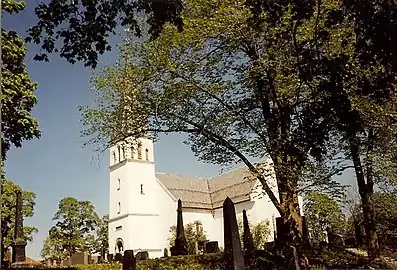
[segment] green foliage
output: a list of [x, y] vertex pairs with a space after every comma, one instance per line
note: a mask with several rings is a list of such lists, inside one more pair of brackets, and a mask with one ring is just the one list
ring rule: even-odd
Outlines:
[[[34, 213], [35, 199], [35, 195], [33, 192], [22, 190], [20, 186], [8, 180], [2, 179], [1, 182], [2, 187], [1, 206], [1, 221], [2, 253], [2, 258], [4, 258], [5, 253], [10, 250], [12, 244], [14, 239], [15, 214], [16, 200], [16, 193], [19, 189], [22, 191], [22, 195], [23, 201], [22, 210], [24, 218], [32, 217]], [[24, 225], [25, 241], [33, 241], [33, 234], [38, 232], [38, 228]]]
[[[182, 7], [182, 0], [156, 1], [151, 1], [141, 0], [131, 1], [117, 0], [83, 1], [79, 0], [69, 1], [52, 0], [47, 3], [40, 3], [35, 9], [35, 13], [38, 19], [37, 24], [29, 29], [29, 36], [27, 40], [41, 45], [41, 49], [46, 53], [36, 55], [34, 59], [48, 61], [47, 53], [59, 52], [61, 57], [72, 63], [78, 61], [82, 61], [86, 66], [95, 68], [98, 61], [98, 54], [101, 54], [112, 49], [107, 39], [111, 34], [115, 34], [116, 28], [120, 25], [125, 28], [132, 29], [137, 36], [141, 36], [141, 27], [138, 23], [137, 18], [142, 11], [147, 14], [147, 22], [151, 25], [150, 32], [154, 37], [158, 36], [164, 24], [170, 22], [182, 27], [182, 21], [180, 14]], [[61, 48], [56, 48], [56, 42], [60, 38], [63, 42]]]
[[[387, 248], [397, 250], [397, 214], [395, 210], [397, 206], [397, 197], [395, 194], [382, 192], [375, 192], [373, 196], [375, 216], [377, 225], [377, 231], [379, 239], [379, 243], [383, 248]], [[363, 214], [361, 208], [361, 204], [356, 204], [355, 207], [356, 211], [354, 217], [350, 220], [351, 230], [353, 232], [353, 222], [354, 218], [360, 225], [363, 225]]]
[[[185, 237], [187, 242], [187, 247], [190, 254], [195, 254], [195, 242], [199, 243], [199, 242], [207, 240], [207, 237], [205, 232], [201, 221], [197, 220], [197, 221], [192, 222], [185, 225], [184, 226]], [[175, 244], [176, 232], [176, 225], [174, 225], [170, 227], [171, 238], [170, 236], [169, 241], [170, 246], [172, 246]]]
[[345, 217], [342, 212], [341, 208], [336, 201], [331, 199], [325, 194], [318, 192], [312, 192], [305, 198], [304, 207], [304, 211], [311, 234], [312, 239], [319, 241], [326, 241], [325, 232], [328, 227], [332, 227], [336, 233], [343, 233], [346, 226]]
[[[59, 244], [62, 248], [60, 249], [65, 252], [64, 256], [68, 257], [78, 251], [88, 251], [93, 249], [91, 244], [93, 243], [91, 234], [95, 229], [99, 221], [99, 219], [91, 202], [87, 201], [79, 201], [72, 197], [66, 197], [59, 202], [59, 208], [52, 219], [57, 223], [50, 229], [49, 233], [50, 243], [53, 241], [57, 241], [57, 247]], [[44, 252], [44, 254], [52, 254], [50, 253]], [[54, 247], [55, 251], [59, 249]]]
[[[265, 249], [266, 244], [271, 233], [270, 228], [270, 223], [267, 219], [266, 221], [261, 221], [255, 224], [254, 225], [250, 223], [249, 225], [254, 245], [255, 250], [261, 250]], [[243, 222], [241, 218], [239, 218], [238, 221], [238, 225], [241, 243], [243, 243]]]
[[[33, 107], [37, 102], [35, 91], [38, 85], [31, 81], [24, 61], [26, 54], [26, 47], [22, 37], [15, 32], [2, 29], [2, 42], [1, 46], [2, 54], [2, 71], [1, 75], [2, 93], [2, 123], [1, 127], [2, 159], [6, 159], [6, 154], [12, 145], [17, 147], [21, 147], [22, 141], [40, 137], [40, 133], [38, 129], [38, 121], [31, 116], [31, 111]], [[25, 7], [25, 3], [11, 0], [2, 1], [2, 10], [11, 13], [16, 13], [22, 11]]]
[[96, 227], [95, 236], [93, 236], [92, 254], [93, 253], [100, 253], [103, 258], [104, 258], [106, 254], [108, 254], [109, 249], [108, 251], [109, 246], [108, 241], [108, 232], [109, 214], [105, 214], [99, 221]]
[[52, 230], [50, 234], [48, 235], [47, 236], [43, 242], [43, 246], [40, 255], [42, 258], [47, 259], [58, 262], [60, 262], [68, 258], [68, 256], [62, 245], [61, 241], [58, 240], [62, 238], [61, 237], [58, 230]]

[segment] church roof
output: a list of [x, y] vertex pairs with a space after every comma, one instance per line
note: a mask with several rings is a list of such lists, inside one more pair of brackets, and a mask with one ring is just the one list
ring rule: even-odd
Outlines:
[[237, 203], [249, 200], [252, 189], [255, 183], [255, 179], [245, 167], [243, 167], [222, 174], [209, 179], [203, 179], [191, 178], [175, 174], [163, 173], [156, 173], [157, 178], [166, 189], [177, 199], [182, 199], [183, 207], [192, 208], [209, 209], [209, 210], [221, 207], [227, 196], [232, 199], [234, 203]]

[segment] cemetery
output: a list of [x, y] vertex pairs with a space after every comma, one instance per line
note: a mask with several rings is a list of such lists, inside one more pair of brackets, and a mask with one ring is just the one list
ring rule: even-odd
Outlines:
[[[141, 252], [134, 254], [133, 250], [125, 250], [123, 255], [117, 253], [115, 257], [108, 256], [107, 261], [94, 260], [84, 253], [74, 255], [65, 262], [64, 266], [54, 267], [38, 266], [27, 263], [25, 250], [26, 242], [23, 237], [22, 199], [21, 192], [17, 192], [16, 216], [15, 231], [15, 242], [13, 246], [12, 263], [8, 269], [55, 269], [53, 268], [76, 270], [132, 270], [155, 269], [219, 270], [289, 269], [300, 270], [296, 249], [293, 245], [288, 248], [279, 248], [282, 244], [283, 230], [281, 219], [277, 218], [277, 234], [276, 241], [270, 245], [268, 250], [255, 250], [245, 209], [243, 213], [243, 231], [242, 242], [240, 238], [234, 203], [228, 196], [223, 203], [224, 251], [220, 252], [217, 241], [205, 241], [204, 246], [204, 254], [188, 254], [183, 221], [182, 202], [178, 199], [176, 237], [169, 256], [167, 249], [164, 250], [164, 257], [155, 259], [150, 259], [147, 252]], [[317, 254], [313, 251], [312, 261], [313, 269], [333, 269], [341, 267], [348, 269], [358, 268], [366, 265], [366, 258], [356, 255], [340, 255], [346, 252], [343, 239], [332, 233], [331, 227], [328, 231], [329, 241], [322, 246], [322, 250]], [[309, 234], [306, 223], [303, 227], [307, 230], [303, 234], [306, 243], [310, 246]], [[381, 262], [379, 266], [383, 269], [392, 269], [389, 264]]]

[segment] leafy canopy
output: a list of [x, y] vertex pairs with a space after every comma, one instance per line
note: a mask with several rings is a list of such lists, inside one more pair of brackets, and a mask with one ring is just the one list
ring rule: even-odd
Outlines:
[[[2, 192], [1, 201], [1, 221], [2, 253], [2, 259], [8, 250], [9, 251], [11, 247], [14, 240], [14, 234], [16, 203], [16, 194], [18, 190], [22, 191], [22, 197], [23, 201], [22, 208], [23, 217], [25, 218], [32, 217], [34, 213], [35, 199], [35, 195], [33, 192], [22, 190], [20, 186], [19, 186], [11, 181], [2, 178], [1, 183]], [[32, 241], [34, 233], [38, 232], [38, 228], [31, 226], [26, 226], [26, 222], [24, 226], [25, 241]]]
[[[44, 53], [35, 56], [35, 60], [43, 60], [48, 61], [48, 57], [47, 53], [59, 52], [61, 57], [72, 63], [78, 61], [82, 61], [86, 66], [95, 68], [98, 62], [98, 55], [111, 50], [111, 46], [108, 41], [108, 36], [114, 34], [118, 26], [133, 30], [135, 35], [141, 37], [141, 28], [138, 22], [139, 14], [146, 13], [147, 17], [147, 22], [151, 25], [150, 32], [154, 37], [158, 36], [163, 26], [166, 22], [170, 22], [182, 27], [182, 21], [180, 14], [182, 7], [182, 0], [176, 0], [158, 1], [136, 0], [132, 1], [118, 0], [104, 0], [88, 1], [76, 0], [72, 1], [52, 0], [47, 3], [40, 3], [35, 9], [35, 13], [38, 19], [38, 24], [29, 28], [27, 41], [33, 42], [40, 45]], [[55, 42], [61, 39], [62, 46], [58, 49]]]
[[[26, 47], [22, 37], [15, 32], [2, 29], [2, 42], [1, 46], [2, 54], [2, 68], [1, 79], [2, 95], [1, 99], [2, 105], [2, 109], [1, 113], [2, 121], [1, 127], [2, 159], [4, 160], [11, 146], [21, 147], [22, 141], [40, 137], [40, 133], [38, 127], [38, 121], [30, 115], [33, 107], [37, 102], [35, 91], [38, 85], [31, 81], [25, 63]], [[13, 0], [2, 1], [2, 10], [11, 13], [17, 13], [21, 11], [25, 8], [25, 3]]]
[[335, 232], [343, 233], [346, 226], [345, 217], [339, 204], [335, 200], [331, 199], [325, 194], [318, 192], [312, 192], [305, 198], [304, 207], [304, 211], [311, 234], [312, 238], [317, 241], [326, 241], [325, 232], [328, 227], [332, 227]]
[[49, 235], [50, 239], [56, 239], [62, 248], [61, 250], [66, 252], [67, 256], [69, 256], [78, 251], [86, 251], [89, 247], [88, 242], [91, 238], [91, 234], [95, 229], [99, 221], [99, 219], [91, 202], [87, 201], [79, 201], [75, 198], [71, 197], [66, 197], [59, 202], [59, 208], [52, 219], [57, 223], [50, 229]]
[[[201, 221], [197, 220], [197, 221], [192, 222], [185, 225], [184, 228], [185, 237], [187, 242], [187, 248], [189, 253], [191, 254], [195, 254], [196, 241], [198, 245], [199, 243], [207, 240], [206, 232], [205, 232]], [[176, 225], [174, 225], [170, 227], [171, 238], [170, 236], [169, 240], [168, 238], [170, 246], [174, 246], [175, 242], [176, 234]]]

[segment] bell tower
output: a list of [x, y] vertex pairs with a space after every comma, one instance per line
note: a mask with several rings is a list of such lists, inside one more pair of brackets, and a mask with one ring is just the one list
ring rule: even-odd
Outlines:
[[[109, 254], [123, 253], [126, 250], [134, 250], [134, 254], [140, 251], [147, 251], [150, 257], [157, 257], [162, 254], [162, 242], [158, 235], [160, 223], [157, 199], [158, 186], [155, 172], [154, 151], [154, 144], [151, 136], [143, 136], [139, 138], [127, 138], [123, 140], [117, 140], [117, 135], [112, 139], [117, 142], [110, 147], [109, 152], [110, 158], [109, 171]], [[125, 61], [124, 79], [120, 90], [121, 98], [121, 102], [119, 107], [121, 115], [120, 124], [121, 133], [130, 127], [124, 122], [129, 120], [129, 114], [132, 114], [130, 107], [134, 100], [134, 94], [133, 85], [128, 84], [128, 59], [126, 56]]]
[[139, 139], [128, 139], [115, 144], [110, 148], [109, 207], [109, 254], [121, 253], [125, 250], [132, 249], [135, 253], [139, 251], [148, 251], [151, 257], [157, 257], [157, 253], [162, 254], [161, 240], [156, 235], [160, 230], [156, 227], [160, 225], [157, 197], [158, 186], [155, 171], [153, 140], [149, 137], [143, 137]]

